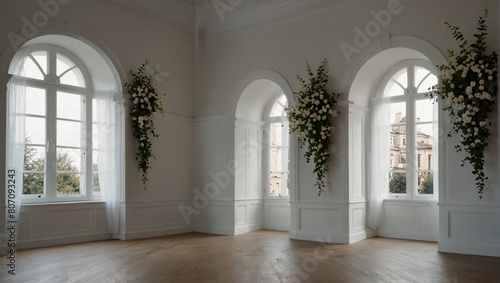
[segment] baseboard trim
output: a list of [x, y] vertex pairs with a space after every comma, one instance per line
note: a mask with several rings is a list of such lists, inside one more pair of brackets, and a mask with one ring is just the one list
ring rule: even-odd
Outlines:
[[224, 235], [228, 236], [231, 235], [235, 235], [235, 230], [231, 228], [226, 227], [208, 226], [203, 226], [199, 225], [194, 227], [194, 232], [206, 233], [209, 234]]
[[285, 224], [269, 223], [265, 223], [263, 227], [263, 229], [269, 230], [284, 231], [289, 232], [291, 227], [291, 225], [289, 224]]
[[112, 239], [112, 235], [109, 233], [92, 233], [94, 234], [89, 234], [70, 236], [57, 237], [43, 238], [28, 240], [19, 239], [19, 243], [18, 241], [17, 246], [18, 250], [37, 248], [52, 246], [64, 245], [69, 244], [74, 244], [78, 243], [96, 241], [107, 240]]
[[437, 234], [421, 232], [407, 231], [402, 230], [388, 229], [381, 228], [377, 230], [377, 236], [380, 237], [403, 239], [422, 241], [438, 242], [438, 236]]
[[349, 237], [349, 242], [350, 244], [366, 239], [367, 237], [366, 231], [361, 231], [363, 232], [354, 233], [356, 234], [351, 234]]
[[444, 243], [438, 242], [438, 252], [454, 253], [461, 254], [476, 255], [485, 256], [500, 257], [500, 246], [486, 246], [474, 245], [466, 243]]
[[323, 234], [319, 233], [317, 234], [301, 233], [299, 232], [294, 234], [294, 239], [301, 240], [303, 240], [319, 242], [336, 243], [343, 244], [348, 244], [349, 242], [349, 238], [336, 235], [338, 236], [333, 236], [330, 234]]
[[122, 240], [131, 240], [149, 238], [166, 236], [171, 235], [188, 233], [194, 231], [192, 227], [188, 226], [183, 226], [181, 227], [168, 228], [158, 229], [154, 229], [138, 231], [133, 231], [121, 233], [118, 238]]
[[239, 226], [235, 228], [235, 235], [247, 233], [254, 231], [262, 230], [263, 228], [263, 224], [261, 223], [253, 223], [255, 224], [250, 224]]

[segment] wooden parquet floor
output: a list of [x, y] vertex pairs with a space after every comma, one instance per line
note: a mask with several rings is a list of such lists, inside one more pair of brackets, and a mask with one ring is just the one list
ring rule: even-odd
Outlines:
[[111, 240], [18, 251], [16, 273], [15, 277], [7, 273], [6, 256], [0, 259], [0, 282], [266, 282], [448, 282], [452, 283], [471, 282], [500, 282], [500, 258], [442, 253], [437, 252], [437, 243], [381, 238], [372, 238], [353, 244], [329, 244], [305, 241], [290, 240], [286, 232], [263, 230], [235, 236], [223, 236], [194, 233], [128, 241]]

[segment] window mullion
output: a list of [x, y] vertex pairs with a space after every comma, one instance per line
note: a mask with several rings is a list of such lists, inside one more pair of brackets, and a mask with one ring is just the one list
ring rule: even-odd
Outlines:
[[91, 198], [93, 189], [92, 180], [93, 175], [92, 172], [92, 161], [93, 147], [92, 143], [93, 139], [93, 128], [92, 110], [93, 112], [92, 105], [93, 105], [91, 96], [85, 93], [85, 119], [86, 129], [85, 133], [86, 167], [84, 173], [86, 177], [85, 179], [86, 181], [85, 187], [86, 193], [85, 195], [87, 199]]
[[55, 87], [51, 86], [47, 88], [47, 144], [48, 146], [47, 151], [46, 180], [47, 178], [45, 191], [47, 200], [55, 200], [56, 197], [57, 185], [57, 122], [56, 118], [57, 114], [57, 98], [56, 91]]

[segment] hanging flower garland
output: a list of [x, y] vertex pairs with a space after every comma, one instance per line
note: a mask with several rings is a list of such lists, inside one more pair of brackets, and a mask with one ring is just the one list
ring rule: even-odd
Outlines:
[[146, 74], [147, 59], [141, 66], [136, 74], [131, 70], [129, 72], [132, 78], [132, 83], [125, 83], [125, 87], [130, 95], [130, 99], [132, 103], [132, 107], [130, 115], [132, 116], [133, 134], [139, 144], [138, 151], [136, 157], [139, 169], [142, 173], [142, 180], [145, 190], [148, 179], [147, 172], [150, 168], [150, 156], [156, 159], [152, 152], [152, 146], [151, 137], [160, 137], [155, 131], [154, 123], [152, 119], [155, 114], [161, 114], [164, 118], [164, 112], [162, 104], [162, 96], [167, 96], [156, 91], [157, 84], [152, 84], [151, 80], [157, 73], [151, 75]]
[[290, 129], [290, 133], [298, 131], [298, 138], [300, 149], [306, 142], [308, 146], [305, 154], [306, 160], [309, 163], [312, 157], [315, 167], [314, 172], [317, 180], [315, 185], [319, 190], [318, 195], [321, 195], [325, 186], [325, 177], [328, 170], [328, 160], [330, 156], [329, 147], [331, 133], [335, 130], [329, 117], [336, 117], [339, 112], [333, 109], [342, 93], [330, 93], [325, 89], [328, 82], [328, 69], [325, 68], [326, 58], [318, 69], [315, 76], [311, 70], [309, 63], [307, 63], [307, 72], [309, 76], [309, 84], [301, 76], [297, 75], [297, 79], [301, 82], [302, 88], [300, 92], [295, 92], [296, 102], [285, 109], [289, 121]]
[[457, 152], [464, 151], [467, 155], [462, 161], [462, 167], [467, 160], [472, 166], [479, 195], [481, 199], [487, 178], [484, 173], [484, 151], [488, 144], [487, 140], [491, 134], [489, 128], [491, 124], [488, 118], [497, 95], [497, 55], [494, 51], [490, 54], [486, 54], [486, 39], [487, 35], [485, 21], [487, 14], [487, 9], [484, 16], [479, 18], [477, 30], [474, 34], [475, 42], [469, 46], [459, 28], [447, 22], [445, 23], [453, 33], [453, 37], [458, 41], [460, 48], [459, 53], [448, 49], [449, 64], [437, 66], [441, 73], [438, 77], [438, 84], [433, 86], [429, 96], [436, 100], [440, 99], [447, 101], [447, 106], [442, 109], [448, 112], [450, 122], [452, 126], [448, 138], [455, 134], [460, 134], [460, 141], [455, 147]]

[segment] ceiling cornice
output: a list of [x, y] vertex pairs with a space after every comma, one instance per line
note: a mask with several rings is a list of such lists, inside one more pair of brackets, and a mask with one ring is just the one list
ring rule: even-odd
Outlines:
[[205, 39], [209, 41], [243, 33], [248, 33], [263, 29], [273, 25], [289, 22], [305, 16], [319, 12], [341, 2], [346, 2], [346, 0], [288, 0], [284, 1], [273, 1], [240, 11], [236, 9], [232, 12], [227, 13], [227, 16], [222, 20], [202, 26], [197, 26], [197, 28], [204, 30]]

